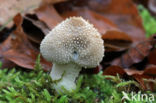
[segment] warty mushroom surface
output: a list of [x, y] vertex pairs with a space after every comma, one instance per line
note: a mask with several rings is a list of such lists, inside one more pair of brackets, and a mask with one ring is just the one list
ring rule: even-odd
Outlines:
[[76, 78], [78, 77], [79, 73], [83, 67], [87, 69], [88, 68], [92, 68], [97, 66], [102, 61], [104, 54], [104, 42], [102, 39], [100, 34], [94, 26], [87, 21], [81, 17], [70, 17], [59, 24], [47, 34], [40, 44], [40, 49], [41, 53], [45, 59], [53, 63], [52, 69], [50, 75], [53, 81], [57, 81], [57, 82], [54, 86], [57, 92], [64, 92], [64, 88], [65, 89], [70, 92], [72, 92], [76, 87]]

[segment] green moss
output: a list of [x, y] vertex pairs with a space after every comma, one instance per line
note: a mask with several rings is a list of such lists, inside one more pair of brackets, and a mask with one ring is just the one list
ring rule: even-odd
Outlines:
[[[14, 69], [6, 69], [0, 70], [0, 103], [121, 103], [121, 99], [123, 95], [120, 91], [127, 91], [126, 88], [135, 83], [131, 81], [124, 81], [117, 76], [103, 76], [102, 73], [91, 75], [80, 75], [79, 79], [77, 81], [77, 86], [76, 90], [71, 93], [61, 94], [57, 94], [53, 87], [52, 87], [54, 83], [52, 81], [49, 75], [49, 73], [43, 72], [39, 61], [40, 61], [39, 57], [38, 57], [34, 71], [25, 71], [13, 68]], [[130, 102], [130, 101], [126, 103], [138, 103], [136, 102]], [[106, 78], [111, 78], [111, 80], [107, 80]]]
[[105, 78], [101, 73], [97, 75], [80, 75], [79, 79], [77, 81], [77, 89], [72, 93], [66, 93], [66, 95], [62, 94], [63, 95], [58, 95], [52, 87], [53, 83], [48, 73], [43, 72], [39, 65], [37, 65], [35, 69], [35, 71], [31, 71], [27, 72], [22, 70], [13, 69], [9, 70], [9, 69], [0, 70], [0, 103], [81, 103], [94, 103], [97, 101], [105, 103], [109, 103], [107, 102], [110, 101], [110, 103], [114, 103], [113, 101], [117, 101], [115, 103], [120, 103], [121, 94], [117, 92], [115, 86], [114, 88], [111, 82], [105, 79]]
[[146, 36], [148, 37], [155, 33], [156, 33], [156, 19], [153, 17], [152, 16], [148, 10], [144, 7], [141, 5], [139, 5], [138, 8], [140, 12], [140, 14], [142, 18], [143, 22], [143, 26], [144, 26], [146, 32]]

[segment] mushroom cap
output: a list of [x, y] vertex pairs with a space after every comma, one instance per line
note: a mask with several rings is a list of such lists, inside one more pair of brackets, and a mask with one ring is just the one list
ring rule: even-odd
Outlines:
[[104, 43], [99, 32], [94, 28], [92, 24], [85, 20], [81, 17], [71, 17], [63, 21], [59, 24], [53, 29], [49, 32], [42, 41], [40, 45], [40, 50], [43, 57], [49, 61], [51, 61], [60, 64], [74, 63], [82, 67], [88, 68], [95, 67], [99, 64], [102, 59], [104, 55]]

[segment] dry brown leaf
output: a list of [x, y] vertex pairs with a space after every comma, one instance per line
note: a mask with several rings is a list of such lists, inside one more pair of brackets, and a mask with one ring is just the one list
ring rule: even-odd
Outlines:
[[153, 64], [156, 65], [156, 48], [154, 49], [150, 52], [150, 53], [148, 57], [148, 60], [149, 64]]
[[47, 25], [51, 30], [53, 28], [59, 23], [63, 20], [61, 16], [57, 13], [53, 6], [47, 5], [43, 5], [45, 6], [41, 6], [39, 9], [35, 10], [37, 11], [35, 12], [40, 21], [41, 21], [47, 24]]
[[[21, 12], [22, 13], [31, 12], [38, 7], [39, 7], [40, 4], [42, 0], [31, 0], [31, 2], [29, 2], [26, 0], [0, 0], [0, 24], [2, 25], [10, 21], [11, 21], [12, 18], [17, 14]], [[11, 22], [6, 26], [9, 26], [9, 28], [12, 24], [12, 22]]]
[[143, 75], [146, 75], [151, 77], [155, 77], [156, 79], [156, 65], [151, 65], [147, 67], [146, 68], [144, 71]]
[[[144, 89], [151, 89], [152, 91], [152, 88], [147, 87], [147, 85], [145, 85], [145, 83], [144, 79], [156, 79], [156, 66], [152, 66], [145, 68], [144, 72], [143, 70], [141, 71], [134, 69], [125, 69], [119, 66], [110, 66], [103, 71], [103, 75], [111, 75], [116, 76], [118, 74], [122, 77], [124, 77], [126, 75], [133, 78], [134, 79], [139, 83], [143, 90]], [[151, 86], [153, 86], [149, 84], [149, 83], [147, 84]]]
[[[10, 41], [10, 43], [11, 47], [4, 53], [3, 54], [5, 58], [9, 60], [22, 67], [30, 69], [34, 69], [35, 62], [37, 57], [39, 53], [39, 51], [34, 48], [30, 43], [27, 38], [26, 34], [23, 31], [21, 27], [22, 19], [23, 18], [19, 15], [17, 15], [14, 19], [14, 21], [17, 27], [13, 34], [11, 34], [12, 38]], [[44, 70], [48, 71], [49, 70], [51, 69], [51, 63], [50, 63], [46, 61], [41, 57], [41, 65], [43, 66]]]
[[36, 46], [39, 47], [40, 42], [41, 42], [45, 35], [49, 32], [49, 27], [48, 29], [47, 25], [42, 22], [41, 22], [38, 20], [34, 20], [30, 18], [26, 17], [25, 16], [22, 24], [22, 28], [25, 33], [30, 41]]
[[[112, 21], [124, 32], [130, 35], [133, 39], [133, 41], [136, 41], [145, 40], [145, 34], [141, 19], [140, 15], [139, 14], [136, 6], [133, 2], [132, 0], [107, 0], [109, 1], [106, 6], [101, 5], [106, 1], [100, 0], [101, 1], [95, 0], [96, 1], [92, 0], [91, 1], [90, 3], [89, 1], [89, 7], [98, 12], [102, 13], [104, 16]], [[92, 6], [95, 5], [97, 3], [98, 5], [96, 6]], [[93, 4], [92, 2], [97, 2]]]
[[128, 48], [132, 42], [132, 40], [130, 36], [125, 33], [120, 31], [116, 26], [116, 25], [111, 22], [111, 21], [99, 14], [87, 9], [77, 9], [75, 10], [66, 12], [61, 15], [65, 18], [72, 16], [81, 16], [86, 19], [90, 22], [98, 29], [101, 34], [103, 39], [104, 39], [105, 43], [106, 52], [107, 51], [120, 51], [124, 50]]
[[127, 52], [120, 57], [114, 60], [113, 60], [111, 64], [113, 65], [117, 65], [122, 67], [124, 68], [128, 68], [132, 65], [136, 63], [138, 63], [142, 61], [150, 52], [150, 51], [153, 47], [153, 41], [156, 41], [153, 39], [148, 39], [150, 40], [142, 41], [132, 45]]
[[134, 42], [135, 42], [147, 39], [145, 37], [145, 32], [143, 27], [141, 18], [139, 14], [136, 6], [133, 2], [132, 0], [85, 0], [85, 2], [82, 2], [82, 0], [77, 0], [76, 2], [72, 1], [64, 3], [59, 3], [61, 4], [56, 5], [57, 10], [62, 13], [62, 11], [65, 12], [69, 12], [76, 9], [83, 8], [88, 8], [97, 13], [99, 13], [112, 22], [117, 25], [118, 28], [123, 32], [124, 32], [130, 36]]
[[118, 66], [110, 66], [103, 71], [103, 75], [111, 75], [116, 76], [117, 74], [122, 75], [126, 74], [125, 73], [124, 69]]
[[114, 51], [118, 52], [116, 51], [122, 51], [129, 48], [132, 43], [132, 41], [131, 37], [128, 36], [130, 35], [125, 34], [125, 33], [118, 30], [110, 30], [109, 32], [109, 30], [104, 34], [103, 33], [102, 37], [104, 41], [105, 45], [104, 43], [106, 51], [107, 52]]
[[90, 22], [98, 29], [101, 34], [105, 34], [106, 31], [111, 30], [117, 30], [116, 26], [117, 27], [113, 22], [112, 22], [106, 18], [99, 14], [95, 12], [85, 8], [78, 8], [72, 11], [69, 11], [65, 12], [61, 15], [62, 17], [67, 18], [73, 16], [81, 16]]
[[[48, 28], [48, 26], [43, 22], [37, 19], [38, 20], [35, 20], [32, 18], [25, 16], [24, 15], [24, 19], [25, 19], [29, 21], [35, 26], [42, 30], [42, 32], [46, 35], [48, 32], [49, 34], [50, 28]], [[35, 15], [30, 15], [33, 16]]]
[[11, 44], [10, 41], [12, 37], [13, 36], [9, 36], [1, 45], [0, 43], [0, 61], [3, 63], [2, 68], [11, 68], [15, 66], [15, 63], [12, 62], [6, 59], [3, 54], [4, 53], [9, 49], [11, 48]]
[[48, 4], [54, 4], [67, 1], [68, 0], [42, 0], [42, 3], [47, 5]]
[[[99, 30], [102, 35], [105, 42], [106, 51], [121, 51], [129, 48], [131, 44], [136, 42], [146, 40], [145, 33], [142, 23], [141, 18], [139, 14], [135, 4], [130, 0], [109, 0], [105, 1], [101, 0], [87, 0], [84, 2], [81, 1], [83, 0], [79, 0], [75, 1], [77, 2], [71, 1], [65, 3], [61, 3], [56, 5], [57, 10], [61, 13], [64, 18], [66, 18], [72, 16], [81, 16], [93, 23], [95, 27]], [[105, 35], [105, 34], [109, 34], [109, 39], [104, 39]], [[61, 8], [62, 5], [65, 8]], [[60, 11], [62, 10], [63, 12]]]

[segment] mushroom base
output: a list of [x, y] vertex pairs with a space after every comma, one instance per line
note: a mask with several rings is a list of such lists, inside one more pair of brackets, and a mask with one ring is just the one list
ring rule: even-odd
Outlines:
[[64, 92], [65, 89], [70, 92], [71, 92], [76, 89], [76, 84], [75, 82], [77, 77], [78, 77], [80, 70], [81, 72], [81, 67], [75, 64], [71, 64], [73, 63], [69, 64], [53, 64], [52, 70], [50, 74], [51, 77], [53, 81], [57, 81], [55, 85], [54, 84], [54, 88], [55, 88], [57, 92]]

